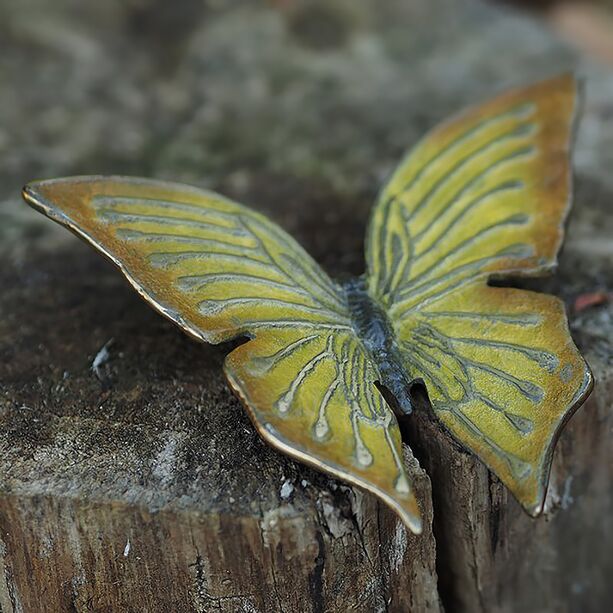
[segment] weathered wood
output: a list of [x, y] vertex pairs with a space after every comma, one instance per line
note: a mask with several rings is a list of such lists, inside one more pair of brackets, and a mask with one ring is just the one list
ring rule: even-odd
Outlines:
[[578, 192], [559, 277], [530, 286], [560, 294], [570, 306], [579, 293], [613, 288], [611, 243], [613, 74], [574, 53], [529, 18], [474, 0], [352, 1], [208, 4], [195, 0], [182, 3], [113, 1], [82, 6], [76, 0], [0, 2], [0, 162], [0, 249], [3, 259], [0, 279], [0, 611], [439, 611], [506, 611], [600, 611], [612, 598], [613, 497], [612, 332], [611, 306], [571, 314], [572, 329], [598, 380], [592, 400], [571, 421], [557, 452], [547, 519], [530, 520], [481, 464], [450, 441], [425, 411], [409, 424], [409, 439], [425, 472], [407, 455], [425, 515], [426, 534], [413, 538], [375, 500], [281, 457], [262, 443], [222, 378], [223, 349], [196, 345], [142, 304], [111, 267], [71, 236], [21, 205], [18, 192], [29, 179], [82, 173], [113, 172], [182, 180], [218, 189], [265, 212], [291, 231], [332, 274], [361, 272], [364, 229], [376, 188], [406, 148], [439, 119], [508, 85], [575, 68], [587, 79], [587, 100], [577, 148]]
[[613, 470], [611, 398], [613, 391], [610, 315], [601, 312], [587, 315], [602, 320], [609, 338], [603, 345], [599, 330], [592, 336], [585, 328], [575, 336], [585, 351], [598, 380], [596, 390], [581, 412], [573, 418], [562, 436], [556, 452], [544, 517], [535, 522], [526, 516], [517, 503], [479, 461], [453, 443], [430, 416], [421, 415], [412, 426], [419, 441], [415, 451], [433, 482], [433, 506], [435, 510], [435, 535], [437, 539], [437, 567], [443, 603], [465, 611], [597, 611], [612, 598], [612, 589], [608, 579], [613, 571], [613, 561], [607, 550], [613, 528], [611, 490]]
[[[438, 609], [429, 479], [408, 457], [424, 505], [427, 534], [418, 538], [408, 534], [395, 515], [370, 498], [284, 459], [261, 442], [236, 399], [226, 388], [221, 372], [222, 350], [194, 344], [135, 297], [111, 267], [79, 244], [2, 276], [2, 331], [3, 431], [1, 451], [3, 470], [0, 522], [5, 583], [0, 585], [2, 611], [127, 610], [263, 611], [342, 610], [346, 605], [359, 610], [382, 610], [390, 603], [402, 610]], [[109, 356], [94, 370], [91, 366], [103, 345]]]
[[[298, 510], [282, 506], [271, 511], [248, 515], [163, 510], [153, 513], [141, 506], [109, 501], [103, 503], [85, 502], [75, 497], [6, 496], [1, 504], [0, 516], [5, 552], [0, 592], [2, 611], [305, 611], [384, 610], [389, 606], [398, 610], [439, 610], [429, 538], [418, 540], [407, 533], [391, 514], [370, 504], [357, 521], [340, 514], [331, 498]], [[360, 528], [364, 519], [370, 519], [370, 527]]]

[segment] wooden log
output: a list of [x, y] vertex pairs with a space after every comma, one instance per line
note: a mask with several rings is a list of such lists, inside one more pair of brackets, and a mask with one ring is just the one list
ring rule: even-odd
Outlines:
[[149, 310], [125, 285], [114, 269], [78, 243], [65, 252], [3, 277], [2, 286], [9, 289], [1, 297], [4, 396], [2, 453], [4, 494], [0, 499], [0, 532], [3, 536], [3, 569], [0, 598], [3, 611], [136, 610], [234, 611], [362, 610], [383, 610], [390, 602], [406, 610], [437, 609], [435, 550], [431, 531], [430, 480], [410, 457], [406, 458], [425, 504], [426, 532], [421, 538], [408, 534], [395, 515], [369, 497], [290, 462], [264, 445], [256, 435], [239, 403], [226, 388], [220, 371], [223, 351], [195, 344]]
[[[97, 3], [75, 11], [72, 0], [10, 4], [1, 0], [0, 38], [10, 42], [0, 60], [0, 149], [0, 200], [4, 201], [0, 223], [0, 505], [0, 611], [442, 611], [599, 611], [612, 600], [613, 544], [612, 320], [610, 303], [577, 312], [571, 309], [577, 295], [613, 289], [610, 154], [613, 74], [566, 47], [530, 18], [475, 0], [423, 0], [378, 2], [350, 1], [219, 5], [186, 0], [179, 9], [165, 2]], [[362, 272], [364, 230], [376, 188], [406, 148], [435, 123], [469, 102], [477, 102], [504, 87], [577, 68], [587, 81], [587, 100], [577, 148], [578, 190], [566, 251], [556, 280], [531, 286], [562, 296], [569, 306], [573, 333], [596, 374], [597, 389], [563, 434], [556, 458], [546, 518], [534, 521], [525, 516], [496, 479], [474, 458], [453, 442], [425, 409], [408, 425], [408, 438], [419, 464], [406, 449], [406, 462], [417, 486], [427, 529], [419, 538], [407, 533], [393, 514], [369, 497], [287, 459], [263, 445], [223, 379], [221, 365], [227, 348], [196, 345], [141, 303], [113, 268], [75, 239], [19, 203], [20, 184], [35, 178], [85, 173], [123, 173], [182, 180], [220, 190], [267, 213], [297, 237], [332, 274]]]

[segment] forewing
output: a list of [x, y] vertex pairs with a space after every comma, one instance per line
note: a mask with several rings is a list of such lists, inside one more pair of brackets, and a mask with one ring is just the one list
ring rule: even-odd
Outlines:
[[215, 343], [254, 333], [266, 326], [316, 328], [349, 326], [349, 319], [342, 295], [338, 288], [304, 250], [286, 233], [262, 215], [214, 193], [182, 185], [134, 178], [110, 177], [79, 177], [39, 182], [25, 187], [24, 194], [27, 201], [53, 219], [67, 226], [109, 257], [124, 273], [138, 292], [153, 306], [198, 339]]
[[434, 410], [455, 436], [485, 461], [532, 515], [541, 511], [547, 483], [553, 447], [561, 426], [590, 391], [592, 375], [570, 339], [562, 304], [552, 297], [509, 288], [487, 286], [492, 277], [544, 274], [555, 265], [569, 202], [569, 152], [575, 97], [574, 79], [564, 76], [504, 95], [437, 128], [407, 156], [384, 189], [372, 218], [367, 241], [369, 292], [386, 306], [410, 374], [425, 381]]
[[242, 398], [260, 434], [274, 446], [296, 458], [375, 493], [397, 511], [412, 530], [420, 531], [419, 511], [402, 464], [401, 440], [396, 420], [373, 384], [379, 377], [352, 328], [344, 293], [291, 237], [261, 215], [216, 194], [181, 185], [138, 179], [110, 177], [82, 177], [41, 182], [28, 186], [23, 193], [28, 202], [85, 239], [114, 262], [142, 296], [160, 312], [198, 339], [215, 343], [246, 335], [250, 340], [230, 353], [224, 366], [230, 383]]
[[431, 300], [467, 282], [496, 275], [536, 274], [552, 267], [563, 236], [563, 223], [569, 204], [570, 171], [568, 158], [575, 100], [575, 82], [569, 75], [503, 95], [438, 127], [409, 153], [383, 190], [373, 213], [367, 237], [367, 261], [370, 290], [398, 317], [425, 300]]

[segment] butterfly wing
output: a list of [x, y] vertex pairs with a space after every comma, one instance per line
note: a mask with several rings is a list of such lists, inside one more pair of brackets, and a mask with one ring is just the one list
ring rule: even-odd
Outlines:
[[483, 459], [532, 515], [542, 510], [555, 440], [562, 425], [591, 389], [591, 373], [571, 341], [562, 303], [554, 297], [505, 287], [490, 287], [487, 280], [512, 276], [538, 275], [553, 269], [563, 236], [563, 224], [569, 205], [570, 172], [569, 152], [576, 93], [575, 81], [568, 75], [505, 94], [444, 124], [428, 135], [403, 161], [382, 192], [372, 217], [367, 238], [368, 291], [385, 306], [396, 332], [409, 374], [425, 381], [434, 411], [456, 438]]
[[23, 195], [29, 203], [86, 240], [113, 261], [147, 302], [198, 340], [216, 343], [242, 336], [252, 339], [231, 352], [224, 363], [228, 380], [244, 402], [257, 429], [267, 442], [296, 458], [371, 491], [395, 508], [413, 531], [420, 531], [419, 511], [401, 460], [401, 440], [396, 420], [373, 385], [379, 375], [353, 331], [344, 293], [293, 239], [264, 216], [213, 193], [181, 185], [138, 179], [114, 177], [82, 177], [39, 182], [26, 187]]
[[400, 434], [395, 417], [374, 385], [380, 377], [354, 333], [348, 330], [322, 334], [314, 330], [284, 328], [264, 331], [253, 341], [242, 345], [228, 356], [225, 366], [226, 374], [233, 388], [237, 391], [265, 439], [288, 454], [375, 493], [399, 513], [410, 529], [416, 533], [421, 532], [421, 520], [415, 497], [403, 466]]

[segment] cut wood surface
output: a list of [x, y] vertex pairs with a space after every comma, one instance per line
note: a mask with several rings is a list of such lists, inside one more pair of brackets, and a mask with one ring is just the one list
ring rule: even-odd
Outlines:
[[[297, 611], [546, 612], [604, 611], [613, 600], [613, 312], [607, 297], [613, 290], [613, 71], [582, 56], [529, 16], [477, 0], [206, 2], [198, 0], [82, 3], [75, 0], [0, 2], [0, 530], [0, 612], [79, 611], [293, 612]], [[196, 344], [143, 303], [112, 266], [80, 241], [20, 203], [19, 190], [28, 180], [79, 174], [126, 174], [181, 181], [218, 190], [263, 212], [289, 230], [332, 275], [359, 274], [363, 268], [363, 236], [377, 189], [407, 148], [439, 120], [502, 89], [573, 69], [584, 80], [586, 95], [575, 154], [576, 198], [558, 274], [553, 279], [530, 282], [529, 288], [558, 294], [568, 304], [572, 333], [595, 373], [596, 391], [563, 432], [556, 454], [545, 518], [531, 520], [483, 465], [453, 442], [425, 408], [408, 424], [406, 464], [416, 483], [426, 526], [422, 536], [409, 535], [392, 512], [362, 493], [281, 456], [261, 442], [239, 402], [226, 387], [221, 368], [227, 347]]]

